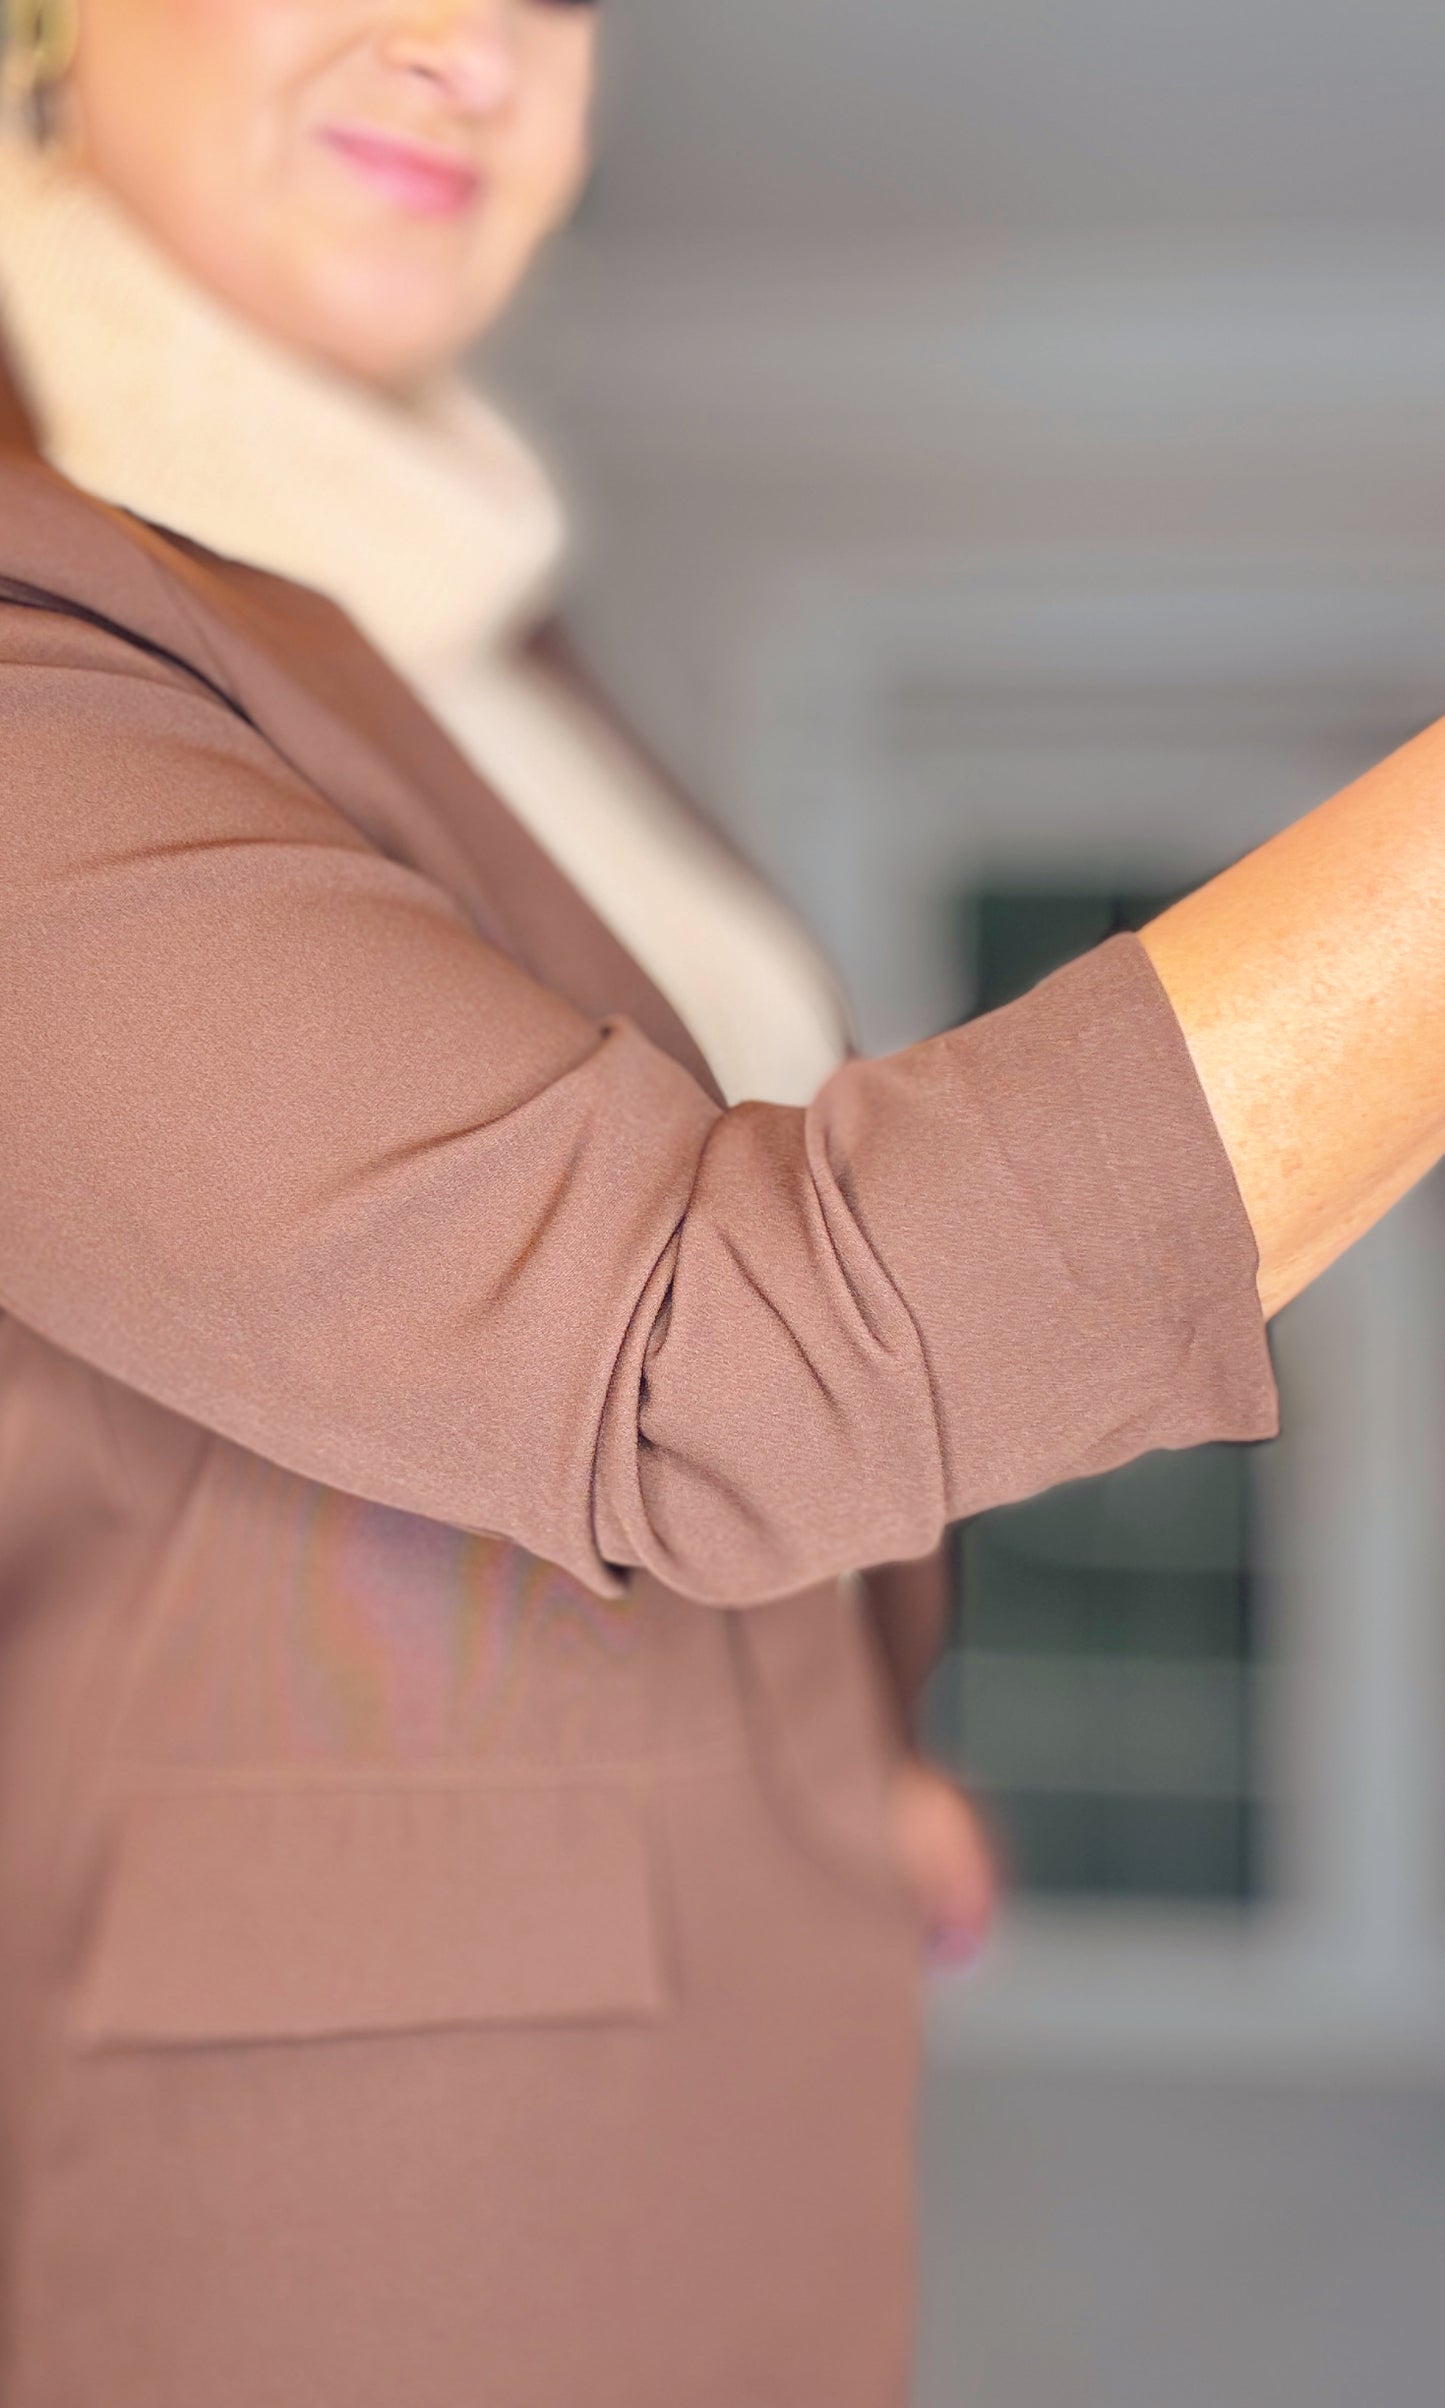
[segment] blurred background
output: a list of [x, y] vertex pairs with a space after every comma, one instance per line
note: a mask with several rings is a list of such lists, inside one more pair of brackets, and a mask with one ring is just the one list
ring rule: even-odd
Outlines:
[[[575, 494], [580, 540], [571, 616], [582, 645], [659, 750], [792, 894], [844, 969], [867, 1047], [885, 1050], [1001, 1001], [1114, 926], [1133, 925], [1445, 712], [1445, 11], [1398, 0], [611, 0], [603, 162], [575, 227], [479, 369], [542, 436]], [[1013, 1874], [1002, 1930], [982, 1970], [934, 1989], [923, 2137], [925, 2285], [918, 2408], [1440, 2408], [1445, 2343], [1445, 1194], [1432, 1182], [1275, 1326], [1286, 1433], [1274, 1446], [1165, 1458], [975, 1522], [956, 1535], [957, 1632], [927, 1701], [931, 1738], [987, 1803]]]

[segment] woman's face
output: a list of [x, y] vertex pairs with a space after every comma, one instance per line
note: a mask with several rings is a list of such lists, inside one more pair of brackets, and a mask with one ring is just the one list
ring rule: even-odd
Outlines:
[[567, 214], [586, 170], [595, 16], [584, 0], [81, 0], [79, 44], [64, 98], [79, 157], [168, 251], [224, 300], [283, 341], [373, 383], [401, 388], [459, 352], [507, 301], [543, 236]]

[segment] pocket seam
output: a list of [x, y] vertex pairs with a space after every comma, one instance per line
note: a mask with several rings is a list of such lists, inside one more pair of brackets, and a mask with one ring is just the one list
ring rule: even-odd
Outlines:
[[577, 1779], [561, 1782], [180, 1785], [127, 1792], [68, 2026], [80, 2046], [157, 2046], [375, 2036], [428, 2029], [655, 2019], [667, 2010], [659, 1907], [641, 1783]]

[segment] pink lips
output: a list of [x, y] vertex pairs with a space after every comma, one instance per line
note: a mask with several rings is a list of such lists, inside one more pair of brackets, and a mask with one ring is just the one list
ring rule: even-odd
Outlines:
[[322, 138], [378, 190], [407, 210], [424, 215], [445, 215], [458, 213], [474, 199], [482, 179], [472, 166], [392, 136], [341, 126], [323, 127]]

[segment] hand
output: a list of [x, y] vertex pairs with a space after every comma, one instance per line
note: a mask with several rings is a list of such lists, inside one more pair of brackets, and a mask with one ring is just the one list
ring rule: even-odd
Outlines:
[[963, 1971], [975, 1962], [987, 1941], [997, 1898], [997, 1875], [988, 1838], [974, 1807], [957, 1785], [941, 1768], [910, 1754], [895, 1773], [892, 1807], [898, 1849], [924, 1918], [930, 1964], [941, 1970]]

